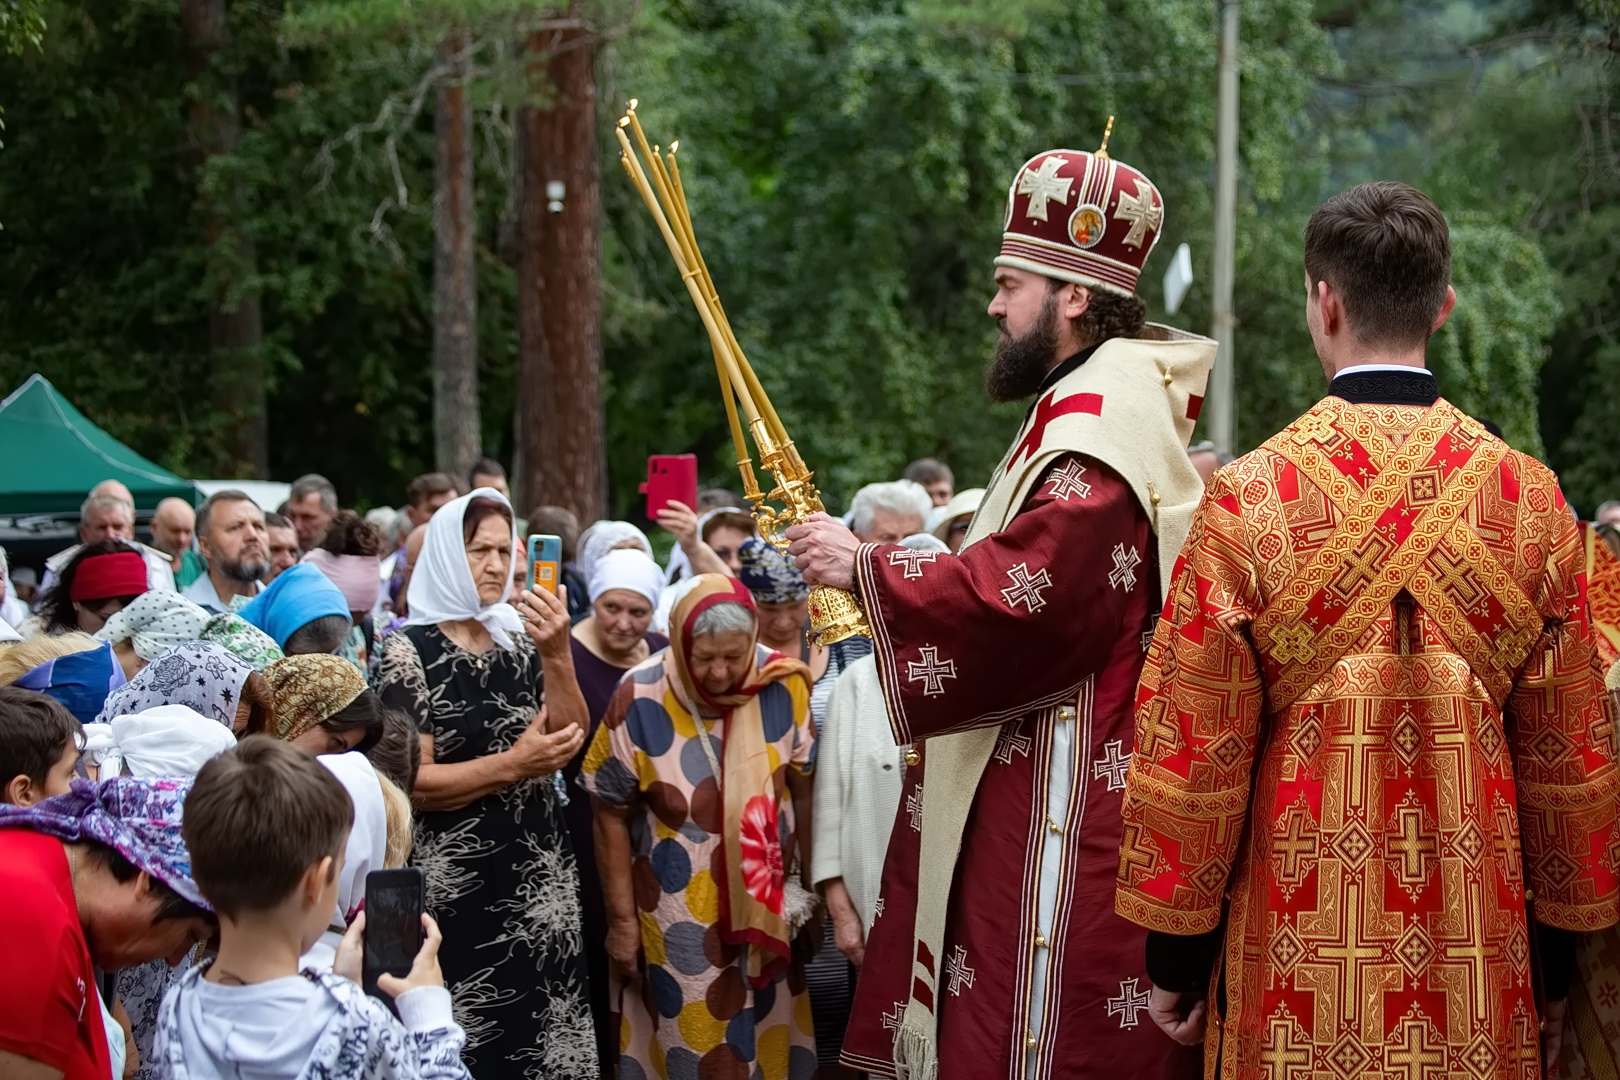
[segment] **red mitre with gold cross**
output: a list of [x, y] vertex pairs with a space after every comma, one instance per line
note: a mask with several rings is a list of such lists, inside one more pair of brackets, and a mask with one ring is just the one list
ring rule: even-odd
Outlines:
[[994, 265], [1016, 268], [1126, 296], [1134, 295], [1140, 272], [1161, 233], [1164, 212], [1161, 193], [1139, 170], [1109, 157], [1106, 136], [1096, 153], [1059, 149], [1036, 155], [1021, 168], [1009, 190], [1002, 249]]

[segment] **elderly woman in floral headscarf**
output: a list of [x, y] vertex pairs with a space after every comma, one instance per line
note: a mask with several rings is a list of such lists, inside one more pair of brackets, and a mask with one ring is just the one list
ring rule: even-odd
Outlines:
[[0, 1069], [5, 1075], [53, 1075], [96, 1080], [122, 1074], [124, 1038], [103, 1008], [96, 975], [163, 958], [176, 963], [214, 930], [213, 915], [191, 876], [190, 860], [179, 830], [190, 779], [144, 780], [126, 777], [101, 782], [75, 781], [70, 792], [27, 807], [0, 805], [0, 921], [6, 929], [0, 955], [0, 1044], [14, 1060]]
[[814, 738], [808, 715], [809, 674], [804, 664], [759, 645], [754, 601], [740, 581], [720, 575], [702, 575], [673, 611], [670, 648], [635, 667], [621, 684], [587, 754], [581, 784], [591, 793], [596, 813], [597, 855], [610, 922], [607, 950], [615, 962], [612, 1002], [620, 1024], [620, 1076], [764, 1076], [795, 1080], [810, 1077], [817, 1068], [809, 1000], [791, 942], [812, 906], [792, 857], [807, 864], [809, 797]]
[[108, 694], [96, 720], [109, 723], [115, 717], [139, 714], [158, 706], [183, 705], [201, 715], [221, 723], [240, 736], [263, 731], [270, 721], [274, 695], [265, 679], [252, 665], [213, 642], [189, 641], [167, 649], [129, 681]]

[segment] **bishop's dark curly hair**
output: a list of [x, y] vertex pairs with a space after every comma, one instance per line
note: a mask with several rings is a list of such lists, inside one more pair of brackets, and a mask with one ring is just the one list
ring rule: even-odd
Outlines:
[[[1074, 327], [1081, 340], [1094, 344], [1116, 337], [1135, 338], [1141, 336], [1147, 320], [1146, 302], [1135, 296], [1126, 297], [1092, 286], [1090, 302], [1086, 310], [1074, 323]], [[1054, 281], [1051, 287], [1055, 289], [1065, 283]]]

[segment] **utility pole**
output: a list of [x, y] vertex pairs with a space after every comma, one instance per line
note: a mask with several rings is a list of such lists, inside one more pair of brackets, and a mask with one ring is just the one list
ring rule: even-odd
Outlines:
[[1238, 133], [1239, 51], [1239, 0], [1220, 0], [1220, 34], [1215, 201], [1214, 205], [1213, 336], [1217, 343], [1217, 355], [1208, 393], [1211, 437], [1219, 449], [1235, 453], [1235, 403], [1234, 398], [1235, 326], [1232, 310], [1235, 252], [1236, 177]]

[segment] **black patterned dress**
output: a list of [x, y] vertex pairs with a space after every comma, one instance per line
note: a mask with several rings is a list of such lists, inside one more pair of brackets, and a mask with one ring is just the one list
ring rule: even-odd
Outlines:
[[[478, 1080], [594, 1080], [599, 1074], [583, 952], [579, 877], [556, 786], [550, 776], [527, 780], [494, 792], [458, 810], [418, 813], [412, 862], [425, 871], [428, 906], [443, 930], [440, 964], [453, 997], [455, 1018], [467, 1032], [466, 1063]], [[383, 646], [378, 690], [386, 704], [405, 710], [434, 741], [435, 763], [452, 765], [508, 749], [528, 725], [540, 705], [541, 661], [530, 639], [519, 634], [516, 649], [474, 655], [456, 645], [436, 626], [409, 626], [390, 634]]]

